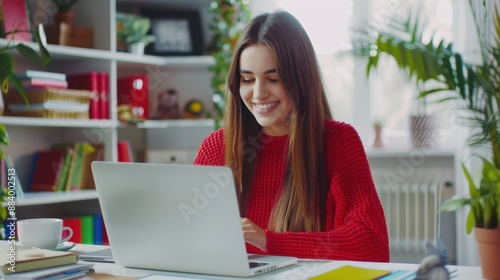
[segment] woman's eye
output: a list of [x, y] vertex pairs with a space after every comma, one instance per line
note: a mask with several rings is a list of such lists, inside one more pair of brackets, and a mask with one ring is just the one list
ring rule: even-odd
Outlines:
[[241, 78], [241, 82], [244, 83], [249, 83], [254, 81], [254, 79], [248, 78]]
[[268, 80], [274, 83], [278, 82], [278, 79], [276, 78], [271, 78]]

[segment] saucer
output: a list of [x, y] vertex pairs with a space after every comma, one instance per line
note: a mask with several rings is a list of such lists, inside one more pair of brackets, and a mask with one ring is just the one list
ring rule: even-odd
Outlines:
[[62, 242], [61, 244], [60, 242], [54, 250], [59, 251], [67, 251], [76, 246], [77, 245], [73, 242]]
[[[61, 251], [67, 251], [76, 246], [77, 245], [73, 242], [60, 242], [55, 249], [52, 250]], [[28, 246], [25, 246], [21, 244], [21, 243], [17, 241], [15, 244], [17, 245], [15, 246], [19, 246], [25, 249], [30, 249], [35, 247]]]

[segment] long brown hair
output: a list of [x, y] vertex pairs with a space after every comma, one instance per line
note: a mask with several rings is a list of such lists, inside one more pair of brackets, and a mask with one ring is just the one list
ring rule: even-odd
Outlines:
[[277, 70], [279, 79], [292, 101], [292, 107], [290, 118], [289, 148], [286, 156], [287, 162], [284, 184], [280, 197], [276, 201], [269, 223], [268, 228], [276, 232], [295, 231], [324, 231], [326, 196], [328, 188], [325, 170], [324, 141], [323, 135], [325, 121], [332, 119], [319, 67], [312, 44], [307, 34], [297, 19], [287, 12], [279, 11], [271, 14], [263, 14], [256, 17], [248, 24], [241, 34], [234, 52], [228, 76], [228, 90], [224, 118], [226, 151], [225, 156], [226, 165], [232, 168], [239, 195], [240, 212], [242, 216], [246, 214], [259, 147], [255, 145], [255, 139], [261, 139], [261, 128], [252, 114], [245, 106], [240, 96], [240, 56], [243, 50], [249, 46], [259, 44], [266, 46], [274, 53], [277, 60]]

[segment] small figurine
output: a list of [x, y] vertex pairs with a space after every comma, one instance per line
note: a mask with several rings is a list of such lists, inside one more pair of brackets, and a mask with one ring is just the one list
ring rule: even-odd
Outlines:
[[193, 100], [188, 101], [184, 107], [184, 114], [186, 118], [193, 119], [198, 119], [202, 117], [204, 112], [204, 107], [202, 102], [196, 99], [191, 99]]
[[179, 107], [178, 100], [177, 91], [170, 88], [158, 94], [157, 99], [158, 103], [155, 112], [151, 115], [151, 119], [163, 120], [170, 119], [178, 119], [182, 117]]
[[416, 274], [416, 280], [449, 280], [450, 276], [449, 272], [446, 267], [448, 259], [445, 246], [442, 240], [437, 240], [437, 249], [432, 243], [427, 243], [427, 248], [430, 255], [427, 256], [421, 261], [420, 266]]

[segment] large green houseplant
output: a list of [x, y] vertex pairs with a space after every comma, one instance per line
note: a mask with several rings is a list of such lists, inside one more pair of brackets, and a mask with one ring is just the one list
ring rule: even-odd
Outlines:
[[[366, 30], [354, 38], [353, 47], [349, 52], [354, 56], [367, 58], [367, 74], [378, 65], [380, 57], [384, 55], [391, 57], [420, 88], [419, 99], [440, 94], [439, 101], [455, 101], [464, 116], [465, 123], [472, 128], [473, 133], [468, 140], [468, 145], [476, 151], [485, 147], [492, 158], [482, 158], [482, 173], [478, 189], [465, 165], [463, 171], [469, 184], [469, 195], [465, 197], [457, 197], [447, 201], [441, 207], [441, 211], [455, 211], [467, 205], [471, 207], [467, 222], [466, 233], [470, 233], [474, 227], [477, 239], [485, 228], [497, 238], [500, 245], [500, 113], [500, 16], [497, 7], [493, 10], [494, 39], [490, 41], [488, 36], [482, 36], [478, 23], [491, 15], [478, 15], [474, 9], [473, 1], [469, 0], [478, 35], [482, 59], [480, 64], [472, 64], [464, 61], [461, 53], [455, 51], [452, 44], [443, 40], [424, 42], [419, 22], [411, 18], [398, 24], [387, 30]], [[495, 257], [481, 257], [481, 264], [483, 268], [483, 276], [489, 279], [492, 275], [497, 278], [500, 273], [498, 263], [499, 255]], [[491, 265], [496, 271], [486, 272], [489, 260], [494, 260]], [[500, 246], [492, 250], [500, 254]], [[482, 5], [488, 6], [485, 0]], [[480, 244], [480, 255], [483, 250]], [[486, 249], [491, 249], [489, 244]]]
[[[16, 51], [21, 55], [36, 63], [39, 63], [46, 67], [50, 60], [50, 56], [45, 46], [46, 45], [45, 36], [42, 27], [34, 32], [36, 40], [38, 43], [38, 53], [28, 45], [10, 40], [8, 41], [0, 47], [0, 70], [1, 94], [21, 94], [28, 105], [28, 101], [25, 90], [21, 82], [16, 76], [14, 68], [15, 61], [14, 54]], [[5, 157], [2, 146], [10, 144], [9, 136], [6, 127], [0, 123], [0, 159]], [[7, 217], [7, 212], [6, 208], [0, 205], [0, 231], [1, 235], [3, 235], [3, 222]], [[4, 202], [7, 194], [6, 190], [6, 186], [0, 186], [0, 204]], [[15, 88], [17, 92], [9, 92], [9, 88]], [[14, 30], [13, 33], [18, 32], [27, 32], [25, 31]], [[0, 22], [3, 17], [0, 12]]]
[[[453, 50], [453, 45], [442, 40], [438, 42], [432, 41], [424, 42], [419, 22], [410, 18], [402, 22], [395, 20], [389, 29], [383, 30], [365, 30], [356, 35], [353, 40], [353, 46], [347, 53], [354, 56], [367, 58], [367, 75], [373, 69], [377, 68], [379, 60], [384, 55], [393, 58], [420, 90], [419, 98], [425, 98], [439, 93], [446, 96], [439, 101], [458, 101], [459, 106], [467, 112], [466, 123], [472, 127], [480, 129], [469, 138], [469, 146], [488, 145], [491, 150], [493, 157], [492, 161], [496, 167], [500, 169], [500, 118], [498, 114], [498, 109], [500, 105], [500, 97], [498, 93], [500, 89], [500, 50], [500, 17], [496, 8], [494, 18], [496, 35], [496, 39], [491, 45], [480, 35], [480, 43], [482, 54], [482, 64], [474, 65], [463, 61], [462, 54]], [[472, 0], [468, 3], [473, 7]], [[477, 15], [473, 12], [477, 21]]]

